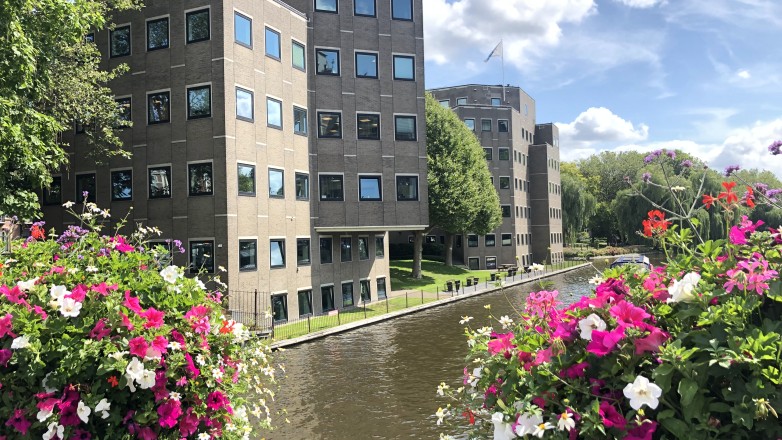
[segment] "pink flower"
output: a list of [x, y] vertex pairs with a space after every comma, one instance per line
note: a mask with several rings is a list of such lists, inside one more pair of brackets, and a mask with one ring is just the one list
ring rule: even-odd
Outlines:
[[70, 294], [64, 296], [67, 298], [71, 298], [78, 302], [82, 302], [86, 299], [87, 287], [81, 284], [79, 284], [72, 289]]
[[567, 378], [572, 379], [581, 378], [585, 376], [585, 370], [589, 367], [589, 363], [586, 362], [582, 362], [569, 367], [561, 374]]
[[610, 309], [610, 313], [617, 321], [620, 325], [634, 327], [638, 327], [642, 326], [644, 320], [651, 316], [644, 309], [637, 307], [626, 301], [622, 300], [612, 307]]
[[184, 350], [186, 346], [185, 338], [184, 337], [181, 333], [176, 330], [172, 330], [171, 335], [172, 339], [180, 344], [182, 349]]
[[493, 339], [488, 342], [488, 350], [491, 355], [495, 355], [501, 353], [505, 356], [509, 357], [512, 349], [516, 347], [512, 342], [515, 335], [511, 332], [504, 334], [496, 335], [497, 337]]
[[558, 322], [555, 330], [551, 336], [553, 338], [558, 338], [564, 341], [571, 341], [575, 338], [576, 323], [573, 319], [569, 321], [560, 321]]
[[129, 341], [129, 348], [130, 354], [137, 356], [140, 358], [144, 358], [146, 354], [149, 347], [148, 343], [144, 338], [139, 336], [139, 337], [134, 338]]
[[112, 238], [111, 242], [115, 244], [114, 249], [121, 253], [134, 252], [135, 248], [127, 243], [124, 237], [120, 236], [115, 236], [117, 237]]
[[21, 303], [27, 295], [17, 286], [10, 288], [3, 284], [0, 288], [0, 292], [9, 302], [17, 304], [21, 304]]
[[180, 422], [179, 425], [180, 434], [184, 437], [188, 437], [193, 434], [197, 431], [200, 420], [198, 416], [194, 414], [192, 408], [188, 408], [185, 413]]
[[130, 290], [126, 290], [125, 295], [125, 301], [122, 305], [137, 314], [142, 314], [143, 310], [140, 305], [140, 300], [136, 297], [132, 297]]
[[168, 342], [166, 338], [162, 336], [156, 336], [152, 341], [146, 353], [146, 357], [158, 359], [162, 357], [162, 354], [166, 353], [167, 351]]
[[198, 377], [200, 374], [200, 370], [196, 367], [190, 354], [189, 353], [185, 353], [185, 357], [187, 365], [187, 370], [193, 379], [194, 378]]
[[729, 237], [731, 243], [738, 245], [743, 245], [747, 244], [746, 236], [744, 232], [737, 226], [733, 226], [730, 230]]
[[153, 328], [157, 328], [161, 327], [164, 323], [163, 319], [164, 317], [164, 312], [155, 309], [151, 307], [143, 312], [138, 314], [146, 319], [144, 326], [144, 328], [148, 329]]
[[37, 305], [33, 307], [34, 312], [40, 316], [42, 320], [46, 321], [45, 320], [48, 318], [48, 314], [39, 306]]
[[626, 419], [619, 413], [616, 410], [611, 404], [604, 400], [600, 404], [599, 409], [599, 413], [602, 419], [604, 426], [608, 428], [612, 428], [613, 427], [620, 430], [624, 430], [626, 426]]
[[108, 290], [117, 290], [119, 285], [115, 284], [110, 286], [105, 283], [106, 282], [102, 282], [99, 284], [93, 285], [90, 290], [96, 292], [105, 297], [109, 294]]
[[668, 340], [669, 334], [654, 326], [649, 326], [650, 335], [635, 340], [635, 353], [639, 355], [648, 352], [657, 352], [660, 346]]
[[547, 316], [549, 312], [555, 310], [561, 303], [557, 301], [558, 291], [541, 291], [537, 292], [530, 292], [526, 302], [526, 309], [527, 313], [543, 318]]
[[130, 320], [128, 316], [121, 312], [119, 312], [120, 316], [122, 320], [122, 326], [126, 327], [129, 331], [134, 331], [135, 327]]
[[106, 327], [106, 318], [103, 318], [98, 321], [94, 327], [90, 332], [89, 337], [95, 340], [99, 341], [106, 337], [110, 335], [111, 329]]
[[4, 337], [9, 334], [11, 337], [15, 338], [17, 335], [12, 332], [13, 326], [12, 319], [13, 321], [13, 315], [6, 313], [7, 314], [0, 319], [0, 338]]
[[72, 434], [69, 440], [89, 440], [92, 438], [90, 433], [84, 430], [80, 429], [75, 429]]
[[32, 423], [26, 419], [24, 410], [20, 409], [15, 409], [11, 417], [6, 421], [5, 426], [9, 426], [12, 427], [23, 435], [26, 435], [28, 430]]
[[538, 351], [535, 359], [533, 363], [535, 366], [550, 362], [552, 357], [552, 346], [547, 349]]
[[625, 328], [620, 326], [610, 332], [595, 330], [592, 333], [592, 339], [586, 348], [587, 352], [594, 354], [599, 357], [605, 356], [612, 351], [620, 340], [624, 338]]
[[203, 317], [195, 320], [191, 325], [194, 332], [198, 334], [208, 334], [211, 328], [210, 322], [208, 317]]
[[623, 440], [652, 440], [655, 431], [657, 426], [657, 422], [652, 421], [645, 419], [637, 426], [629, 430], [627, 435], [625, 436]]
[[157, 408], [157, 412], [159, 416], [159, 423], [162, 428], [172, 428], [177, 425], [178, 419], [182, 414], [181, 405], [179, 401], [175, 400], [168, 400]]
[[224, 394], [221, 391], [217, 390], [210, 393], [207, 397], [206, 403], [209, 410], [216, 411], [220, 410], [224, 408], [229, 404], [228, 400]]
[[0, 349], [0, 364], [2, 364], [6, 368], [8, 363], [12, 357], [12, 351], [8, 349]]
[[192, 309], [185, 314], [185, 320], [190, 321], [194, 319], [199, 319], [209, 314], [211, 310], [207, 307], [202, 305], [192, 306]]
[[157, 435], [153, 429], [149, 427], [141, 427], [138, 432], [138, 438], [142, 440], [155, 440], [157, 439]]

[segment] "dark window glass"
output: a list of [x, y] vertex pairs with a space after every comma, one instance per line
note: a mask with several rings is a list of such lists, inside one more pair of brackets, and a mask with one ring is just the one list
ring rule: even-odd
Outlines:
[[319, 242], [320, 250], [320, 260], [321, 264], [327, 264], [333, 262], [333, 243], [332, 238], [320, 238]]
[[132, 170], [111, 171], [112, 201], [123, 201], [132, 199]]
[[498, 151], [498, 156], [499, 160], [508, 161], [510, 160], [510, 150], [507, 148], [499, 148]]
[[256, 192], [255, 167], [254, 165], [244, 164], [238, 164], [237, 174], [238, 178], [238, 191], [239, 195], [255, 196]]
[[202, 269], [209, 273], [214, 273], [214, 241], [194, 241], [190, 243], [190, 273], [197, 273]]
[[508, 132], [508, 121], [506, 120], [498, 120], [498, 132]]
[[493, 152], [492, 148], [488, 148], [484, 147], [485, 157], [486, 160], [489, 161], [493, 160]]
[[341, 262], [348, 262], [352, 261], [352, 237], [342, 237], [340, 241], [341, 249]]
[[392, 18], [398, 20], [412, 20], [413, 16], [412, 0], [392, 0]]
[[297, 265], [301, 266], [304, 265], [311, 265], [310, 248], [310, 239], [297, 239]]
[[309, 200], [309, 175], [302, 173], [295, 173], [295, 180], [296, 200]]
[[375, 0], [354, 0], [354, 14], [358, 16], [363, 16], [376, 17], [376, 7]]
[[376, 114], [357, 114], [357, 127], [358, 139], [366, 139], [375, 140], [380, 139], [380, 115]]
[[270, 264], [272, 268], [276, 268], [285, 267], [285, 239], [271, 239], [270, 242]]
[[202, 118], [211, 116], [211, 86], [207, 85], [203, 86], [200, 86], [189, 88], [187, 90], [188, 119]]
[[53, 176], [50, 184], [48, 188], [44, 188], [42, 196], [43, 201], [42, 201], [44, 205], [58, 205], [62, 203], [62, 176]]
[[265, 49], [266, 55], [275, 59], [279, 60], [281, 57], [281, 45], [280, 36], [279, 32], [273, 30], [269, 28], [265, 28]]
[[89, 43], [94, 43], [95, 41], [95, 37], [94, 33], [88, 33], [87, 35], [86, 33], [84, 40]]
[[466, 105], [467, 105], [467, 98], [457, 98], [457, 106]]
[[384, 237], [382, 236], [376, 236], [375, 239], [375, 254], [376, 258], [383, 258], [384, 256]]
[[359, 281], [360, 289], [361, 301], [364, 302], [370, 302], [371, 300], [370, 280], [361, 280]]
[[292, 41], [292, 66], [303, 71], [306, 70], [306, 51], [304, 45], [295, 41]]
[[382, 201], [382, 189], [381, 176], [359, 176], [359, 201]]
[[294, 133], [306, 136], [308, 132], [307, 111], [308, 110], [301, 108], [293, 106], [294, 129]]
[[169, 47], [169, 21], [168, 17], [147, 21], [147, 50], [149, 51], [167, 48]]
[[510, 177], [508, 176], [500, 176], [499, 179], [499, 183], [500, 189], [510, 189]]
[[386, 287], [386, 282], [385, 278], [378, 278], [377, 281], [377, 293], [378, 299], [383, 299], [387, 298]]
[[311, 314], [313, 313], [312, 302], [312, 290], [307, 290], [298, 292], [299, 316]]
[[162, 167], [157, 167], [149, 168], [148, 172], [149, 194], [149, 198], [153, 199], [156, 198], [171, 198], [171, 166], [164, 166]]
[[276, 322], [288, 321], [287, 295], [276, 295], [272, 297], [272, 310], [273, 320]]
[[413, 56], [407, 56], [396, 55], [393, 56], [393, 60], [394, 80], [415, 80], [415, 64]]
[[354, 304], [353, 293], [353, 284], [354, 283], [351, 282], [342, 284], [342, 291], [343, 307], [351, 306]]
[[487, 234], [485, 237], [485, 246], [488, 247], [494, 247], [496, 243], [496, 238], [495, 234]]
[[76, 201], [79, 203], [85, 202], [85, 193], [87, 193], [86, 198], [86, 202], [96, 202], [96, 174], [81, 174], [76, 176]]
[[395, 116], [395, 140], [400, 141], [414, 141], [417, 139], [416, 126], [416, 116]]
[[127, 56], [131, 54], [131, 36], [130, 25], [118, 27], [110, 31], [110, 57], [116, 57]]
[[315, 10], [323, 12], [338, 12], [338, 0], [315, 0]]
[[359, 260], [368, 260], [369, 258], [368, 237], [359, 237], [358, 242]]
[[397, 176], [396, 180], [397, 192], [397, 201], [418, 201], [418, 176]]
[[160, 92], [152, 93], [147, 96], [148, 102], [148, 124], [164, 123], [170, 121], [170, 92], [166, 91], [164, 92]]
[[501, 98], [491, 98], [491, 105], [494, 106], [501, 106]]
[[332, 75], [336, 76], [340, 74], [339, 52], [338, 50], [322, 49], [316, 49], [316, 73], [322, 75]]
[[275, 128], [282, 128], [283, 121], [282, 120], [282, 103], [275, 99], [267, 98], [267, 126]]
[[501, 208], [502, 213], [502, 217], [509, 218], [511, 217], [511, 209], [510, 205], [502, 205]]
[[186, 13], [186, 23], [187, 43], [191, 43], [208, 40], [210, 39], [210, 13], [208, 8], [203, 10], [193, 11]]
[[356, 77], [363, 78], [378, 78], [378, 55], [374, 53], [368, 53], [356, 52], [355, 57], [355, 69]]
[[481, 119], [481, 130], [484, 131], [491, 131], [492, 129], [492, 120], [490, 119]]
[[496, 257], [486, 257], [486, 269], [489, 270], [495, 269], [497, 268]]
[[470, 118], [471, 119], [464, 119], [464, 122], [467, 127], [472, 131], [476, 130], [475, 129], [475, 120]]
[[235, 19], [235, 42], [252, 49], [252, 20], [249, 18], [235, 11], [234, 15]]
[[284, 197], [284, 171], [277, 169], [269, 169], [268, 173], [269, 179], [269, 196], [272, 197], [279, 198]]
[[254, 92], [236, 87], [236, 115], [238, 119], [253, 121], [254, 117], [254, 106], [253, 102], [254, 100], [253, 93]]
[[478, 247], [478, 236], [474, 234], [470, 234], [467, 239], [468, 245], [468, 247]]
[[119, 120], [123, 121], [130, 122], [132, 117], [131, 106], [131, 101], [132, 103], [131, 97], [127, 97], [123, 98], [119, 98], [114, 101], [117, 103], [118, 111]]
[[439, 103], [442, 107], [446, 108], [450, 108], [450, 101], [448, 100], [440, 100]]
[[190, 196], [213, 195], [213, 184], [212, 163], [188, 164], [189, 194]]
[[239, 265], [240, 271], [253, 271], [257, 270], [257, 240], [239, 240]]
[[335, 309], [334, 300], [334, 286], [325, 286], [321, 288], [322, 311], [327, 312]]
[[468, 259], [468, 268], [471, 270], [479, 270], [479, 258], [475, 257], [471, 257], [469, 258]]
[[333, 112], [318, 112], [318, 120], [319, 124], [318, 137], [323, 138], [342, 138], [341, 123], [341, 114]]
[[343, 179], [343, 175], [319, 175], [319, 185], [320, 201], [344, 201]]

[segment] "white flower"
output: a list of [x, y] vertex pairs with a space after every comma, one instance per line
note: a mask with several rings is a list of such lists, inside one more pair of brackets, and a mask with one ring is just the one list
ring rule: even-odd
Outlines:
[[500, 412], [495, 412], [492, 416], [491, 420], [494, 425], [494, 431], [493, 440], [511, 440], [516, 437], [513, 431], [512, 424], [504, 421], [504, 414]]
[[437, 395], [442, 396], [444, 396], [444, 391], [450, 388], [449, 387], [449, 386], [443, 382], [441, 382], [437, 389]]
[[588, 340], [592, 339], [592, 330], [598, 330], [602, 331], [606, 329], [606, 324], [600, 317], [593, 313], [581, 320], [578, 324], [581, 331], [580, 335], [582, 339]]
[[17, 285], [21, 291], [29, 291], [34, 287], [35, 283], [37, 280], [37, 278], [35, 278], [25, 281], [21, 281], [17, 282]]
[[482, 372], [483, 368], [481, 367], [477, 367], [473, 369], [472, 376], [470, 377], [474, 379], [470, 381], [470, 385], [474, 388], [477, 384], [479, 380], [482, 376]]
[[624, 396], [630, 400], [630, 405], [633, 409], [638, 410], [644, 405], [648, 406], [652, 409], [656, 409], [659, 402], [658, 398], [661, 396], [662, 391], [660, 387], [653, 383], [643, 376], [639, 374], [636, 378], [633, 383], [627, 384], [623, 391]]
[[67, 202], [62, 205], [62, 206], [67, 209], [71, 208], [75, 203], [76, 202], [70, 201]]
[[218, 265], [218, 270], [221, 272], [227, 272], [226, 268], [224, 266], [220, 265], [219, 267]]
[[[50, 440], [56, 438], [60, 439], [64, 438], [64, 426], [60, 425], [56, 422], [53, 422], [48, 425], [48, 430], [42, 436], [43, 440]], [[68, 202], [71, 203], [73, 202]]]
[[41, 409], [37, 414], [37, 418], [39, 422], [43, 422], [49, 418], [52, 415], [53, 411], [52, 409], [48, 410]]
[[60, 304], [60, 311], [63, 316], [70, 317], [77, 317], [80, 313], [82, 307], [82, 303], [77, 301], [72, 298], [63, 298]]
[[212, 376], [217, 380], [219, 381], [222, 380], [223, 376], [223, 372], [216, 368], [213, 368], [211, 372], [212, 372]]
[[589, 284], [596, 285], [602, 284], [604, 280], [603, 279], [600, 275], [596, 275], [588, 280]]
[[674, 186], [670, 188], [673, 191], [684, 191], [686, 188], [682, 186]]
[[144, 367], [143, 363], [134, 357], [130, 362], [126, 368], [126, 374], [134, 380], [139, 380], [144, 372]]
[[463, 316], [461, 317], [462, 319], [458, 322], [462, 325], [466, 324], [467, 323], [474, 318], [470, 316]]
[[203, 355], [202, 354], [198, 354], [196, 357], [196, 362], [201, 366], [205, 365], [205, 359]]
[[488, 337], [490, 336], [493, 330], [492, 327], [482, 327], [477, 330], [476, 331], [477, 336]]
[[701, 278], [700, 274], [693, 272], [691, 272], [683, 277], [681, 281], [675, 280], [672, 286], [668, 290], [671, 296], [667, 301], [668, 303], [685, 302], [690, 302], [696, 299], [698, 297], [692, 292], [697, 285]]
[[499, 323], [502, 325], [503, 329], [507, 329], [509, 327], [513, 324], [513, 320], [506, 315], [504, 315], [499, 319]]
[[175, 341], [170, 341], [167, 347], [173, 351], [177, 351], [181, 349], [181, 345], [179, 342]]
[[17, 337], [13, 340], [11, 345], [11, 349], [15, 349], [14, 350], [27, 348], [30, 345], [29, 340], [29, 336], [25, 335]]
[[206, 286], [205, 285], [200, 279], [196, 279], [196, 283], [198, 287], [202, 290], [206, 290]]
[[544, 422], [546, 423], [541, 423], [536, 426], [534, 431], [531, 435], [536, 436], [539, 438], [543, 438], [544, 434], [545, 436], [545, 431], [548, 430], [553, 429], [553, 426], [548, 422]]
[[50, 288], [50, 293], [52, 298], [58, 305], [63, 300], [65, 296], [70, 294], [71, 292], [66, 289], [65, 286], [55, 285]]
[[448, 414], [447, 410], [442, 410], [444, 409], [440, 407], [435, 414], [437, 416], [437, 420], [436, 424], [440, 426], [443, 422], [444, 417]]
[[115, 352], [108, 355], [108, 357], [109, 357], [115, 360], [119, 360], [123, 358], [125, 358], [123, 357], [129, 353], [126, 351], [118, 351], [120, 352]]
[[198, 434], [197, 440], [210, 440], [210, 434], [206, 433], [202, 433]]
[[161, 277], [167, 282], [171, 284], [175, 284], [176, 282], [181, 276], [176, 266], [169, 266], [160, 271]]
[[85, 405], [83, 401], [79, 401], [79, 403], [77, 409], [77, 414], [80, 420], [84, 423], [88, 423], [89, 419], [89, 416], [92, 412], [89, 406]]
[[536, 430], [538, 426], [543, 423], [543, 419], [541, 415], [539, 415], [532, 413], [526, 413], [519, 415], [517, 421], [517, 425], [515, 429], [515, 432], [518, 436], [522, 437], [528, 434], [533, 434]]
[[570, 431], [575, 428], [575, 421], [572, 416], [569, 412], [565, 411], [559, 417], [557, 425], [557, 429], [561, 431]]
[[42, 381], [41, 385], [44, 389], [46, 393], [52, 393], [56, 391], [56, 389], [48, 387], [48, 381], [50, 377], [55, 373], [53, 372], [48, 372]]
[[533, 263], [530, 268], [530, 270], [534, 272], [537, 271], [543, 271], [545, 270], [545, 266], [541, 264], [535, 263]]
[[179, 401], [181, 398], [181, 394], [177, 392], [170, 392], [169, 395], [169, 399]]
[[155, 384], [156, 380], [156, 376], [154, 371], [145, 369], [141, 374], [140, 378], [136, 380], [138, 381], [140, 389], [147, 389], [152, 388]]
[[95, 273], [99, 271], [99, 270], [97, 267], [93, 266], [87, 266], [85, 269], [86, 272], [91, 273]]
[[99, 401], [95, 408], [95, 412], [97, 413], [101, 413], [101, 418], [104, 419], [108, 418], [110, 414], [109, 413], [111, 406], [110, 402], [105, 398], [104, 398]]

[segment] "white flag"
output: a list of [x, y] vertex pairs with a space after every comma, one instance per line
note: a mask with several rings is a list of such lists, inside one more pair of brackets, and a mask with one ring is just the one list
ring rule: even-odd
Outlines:
[[502, 57], [503, 55], [503, 44], [502, 39], [489, 55], [486, 59], [485, 62], [487, 62], [493, 57], [497, 56]]

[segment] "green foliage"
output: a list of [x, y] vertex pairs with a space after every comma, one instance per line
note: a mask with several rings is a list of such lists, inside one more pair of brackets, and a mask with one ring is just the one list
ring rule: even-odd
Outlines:
[[587, 227], [589, 218], [594, 214], [597, 207], [597, 202], [595, 197], [591, 193], [587, 191], [587, 181], [575, 165], [566, 162], [561, 164], [561, 178], [562, 194], [561, 199], [563, 215], [563, 229], [566, 243], [574, 243], [579, 233]]

